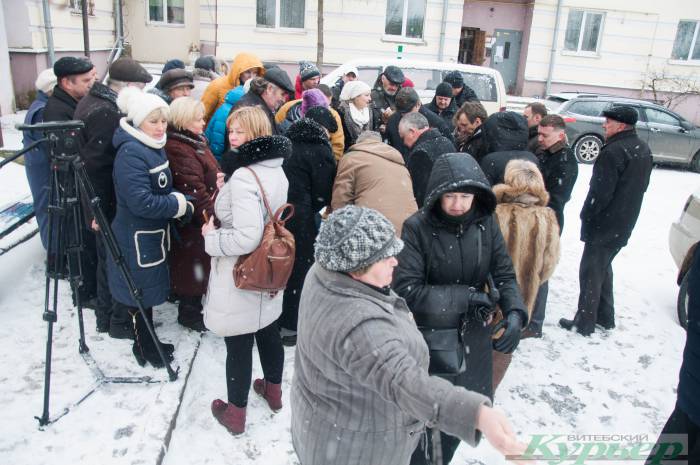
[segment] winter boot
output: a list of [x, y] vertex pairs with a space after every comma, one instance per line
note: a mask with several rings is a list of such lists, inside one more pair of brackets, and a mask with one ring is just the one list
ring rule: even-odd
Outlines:
[[204, 325], [202, 312], [201, 297], [181, 297], [178, 307], [178, 323], [183, 326], [197, 332], [204, 332], [208, 330]]
[[[159, 341], [166, 355], [171, 361], [173, 360], [174, 346], [173, 344], [165, 343]], [[153, 318], [153, 311], [152, 307], [150, 307], [145, 309], [145, 311], [147, 318], [155, 332], [156, 325]]]
[[212, 413], [219, 423], [227, 429], [231, 434], [236, 435], [242, 434], [245, 430], [246, 412], [246, 407], [237, 407], [220, 399], [216, 399], [212, 403], [211, 407]]
[[270, 383], [263, 379], [256, 379], [253, 384], [253, 388], [255, 392], [266, 400], [268, 405], [273, 412], [278, 412], [282, 407], [282, 401], [281, 397], [282, 395], [281, 384]]
[[297, 333], [298, 332], [282, 327], [280, 329], [280, 334], [283, 345], [287, 347], [293, 347], [296, 345]]
[[127, 339], [134, 340], [134, 328], [133, 323], [118, 323], [110, 322], [109, 328], [108, 332], [110, 337], [116, 339]]
[[[144, 366], [147, 362], [157, 368], [162, 368], [164, 365], [153, 340], [147, 328], [145, 321], [138, 311], [132, 314], [134, 325], [135, 338], [132, 348], [132, 352], [140, 366]], [[167, 361], [172, 361], [174, 348], [171, 344], [161, 344]]]
[[111, 313], [103, 309], [98, 308], [95, 312], [96, 318], [96, 331], [99, 333], [107, 333], [110, 329], [110, 325]]

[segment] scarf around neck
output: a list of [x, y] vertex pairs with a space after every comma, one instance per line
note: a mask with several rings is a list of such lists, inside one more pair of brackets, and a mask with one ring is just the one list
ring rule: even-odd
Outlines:
[[369, 123], [370, 114], [369, 107], [365, 107], [365, 108], [361, 110], [356, 107], [353, 102], [349, 102], [350, 115], [353, 121], [360, 126], [363, 126]]
[[120, 127], [133, 137], [143, 144], [151, 148], [158, 150], [164, 147], [167, 139], [167, 134], [164, 134], [160, 140], [157, 140], [149, 136], [139, 129], [134, 128], [124, 117], [120, 119]]

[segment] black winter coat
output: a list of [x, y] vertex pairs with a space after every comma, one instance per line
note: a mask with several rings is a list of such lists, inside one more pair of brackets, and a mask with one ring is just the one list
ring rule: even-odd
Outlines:
[[85, 164], [85, 168], [92, 183], [96, 193], [100, 198], [103, 211], [110, 223], [116, 213], [116, 199], [112, 174], [115, 159], [117, 151], [112, 142], [114, 132], [119, 126], [119, 121], [122, 116], [116, 104], [117, 93], [108, 87], [96, 81], [89, 94], [80, 100], [75, 110], [74, 118], [85, 122], [85, 128], [81, 135], [81, 156]]
[[528, 135], [527, 150], [533, 153], [537, 152], [539, 148], [538, 137], [538, 125], [528, 128]]
[[503, 151], [490, 153], [481, 160], [480, 165], [491, 185], [504, 183], [504, 177], [506, 166], [510, 160], [520, 159], [532, 162], [539, 167], [539, 161], [537, 157], [530, 152], [522, 150], [514, 150], [510, 151]]
[[458, 148], [460, 152], [469, 153], [479, 164], [483, 158], [486, 154], [485, 149], [485, 145], [483, 137], [483, 132], [480, 126], [463, 142]]
[[[459, 328], [462, 321], [466, 322], [465, 342], [469, 349], [467, 356], [467, 372], [452, 382], [486, 395], [492, 396], [492, 352], [491, 327], [477, 321], [469, 310], [470, 287], [484, 291], [489, 273], [500, 292], [499, 305], [505, 314], [514, 311], [522, 312], [523, 322], [527, 320], [526, 308], [517, 284], [514, 269], [494, 213], [496, 200], [485, 177], [472, 157], [461, 154], [448, 154], [436, 160], [428, 185], [428, 194], [424, 207], [405, 221], [402, 232], [404, 248], [399, 255], [392, 288], [406, 300], [418, 326], [424, 328]], [[440, 195], [460, 187], [470, 187], [476, 190], [471, 219], [459, 224], [445, 222], [438, 214]]]
[[[396, 94], [390, 95], [385, 92], [381, 80], [382, 73], [380, 74], [375, 82], [371, 92], [371, 101], [370, 106], [372, 114], [372, 124], [375, 129], [385, 135], [385, 131], [381, 131], [380, 128], [384, 123], [382, 117], [382, 113], [386, 108], [390, 108], [394, 111], [396, 111], [395, 98]], [[397, 92], [401, 87], [400, 85]]]
[[480, 101], [478, 97], [474, 91], [468, 85], [464, 84], [462, 91], [457, 95], [453, 99], [456, 103], [458, 109], [466, 102], [473, 101], [478, 102]]
[[74, 113], [78, 102], [58, 85], [54, 86], [53, 94], [49, 97], [44, 109], [43, 118], [43, 122], [62, 121], [74, 120]]
[[539, 151], [537, 155], [539, 162], [540, 170], [543, 176], [546, 190], [549, 194], [549, 201], [548, 206], [554, 210], [560, 229], [560, 234], [563, 229], [564, 223], [564, 208], [566, 203], [570, 200], [572, 191], [578, 175], [578, 163], [571, 148], [564, 142], [558, 142], [548, 149]]
[[453, 118], [458, 109], [455, 102], [454, 98], [451, 99], [450, 104], [446, 109], [442, 110], [437, 106], [436, 102], [436, 98], [434, 96], [433, 100], [425, 107], [440, 117], [450, 129], [451, 133], [454, 129]]
[[679, 375], [679, 382], [677, 392], [677, 404], [680, 408], [696, 425], [700, 425], [700, 400], [697, 395], [700, 390], [700, 253], [695, 252], [688, 278], [688, 320], [687, 337], [683, 355], [683, 360]]
[[[240, 108], [254, 106], [260, 107], [265, 113], [270, 121], [272, 128], [272, 135], [281, 135], [280, 131], [276, 123], [274, 114], [260, 96], [254, 93], [249, 91], [239, 99], [231, 109], [229, 115], [234, 111]], [[225, 140], [229, 140], [227, 136]], [[228, 148], [228, 141], [226, 145]]]
[[[405, 114], [397, 112], [391, 116], [387, 122], [386, 133], [387, 143], [399, 151], [405, 159], [410, 149], [404, 144], [399, 134], [399, 123]], [[437, 115], [425, 107], [421, 105], [418, 111], [428, 120], [429, 127], [438, 129], [442, 135], [453, 142], [453, 136], [452, 131], [448, 125]]]
[[648, 186], [652, 168], [652, 156], [648, 145], [638, 137], [635, 130], [631, 129], [612, 136], [602, 148], [593, 168], [589, 191], [580, 215], [582, 221], [581, 230], [581, 240], [590, 244], [612, 247], [624, 247], [627, 243], [638, 218], [644, 194]]
[[296, 243], [296, 255], [293, 269], [284, 294], [282, 326], [295, 331], [299, 300], [305, 277], [314, 260], [314, 244], [318, 231], [315, 215], [325, 206], [330, 205], [336, 169], [335, 160], [329, 140], [323, 129], [317, 122], [304, 118], [292, 124], [286, 134], [292, 143], [292, 156], [285, 160], [283, 168], [289, 183], [288, 202], [295, 206], [295, 214], [287, 223], [287, 227], [294, 236]]
[[427, 186], [434, 163], [440, 156], [446, 153], [454, 153], [456, 150], [452, 142], [441, 134], [438, 130], [433, 128], [425, 132], [419, 137], [406, 158], [406, 163], [412, 182], [413, 190], [417, 205], [421, 208], [425, 199]]

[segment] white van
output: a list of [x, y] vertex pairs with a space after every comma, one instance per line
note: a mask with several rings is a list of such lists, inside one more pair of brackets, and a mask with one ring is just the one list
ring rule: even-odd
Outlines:
[[501, 74], [497, 70], [479, 66], [445, 62], [376, 58], [360, 58], [344, 63], [333, 71], [322, 78], [320, 82], [332, 87], [338, 79], [351, 68], [356, 67], [359, 73], [359, 79], [372, 86], [381, 72], [387, 66], [393, 65], [402, 69], [404, 75], [414, 83], [414, 87], [424, 104], [429, 103], [434, 96], [436, 88], [442, 81], [443, 76], [448, 72], [454, 70], [460, 71], [463, 75], [465, 84], [472, 88], [489, 114], [505, 110], [507, 97], [505, 88]]

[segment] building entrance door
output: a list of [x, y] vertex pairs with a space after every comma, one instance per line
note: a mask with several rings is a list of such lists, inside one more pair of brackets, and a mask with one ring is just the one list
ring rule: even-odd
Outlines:
[[513, 30], [497, 29], [494, 31], [495, 41], [491, 53], [491, 67], [497, 70], [501, 73], [508, 94], [513, 94], [515, 90], [519, 63], [522, 39], [522, 32]]

